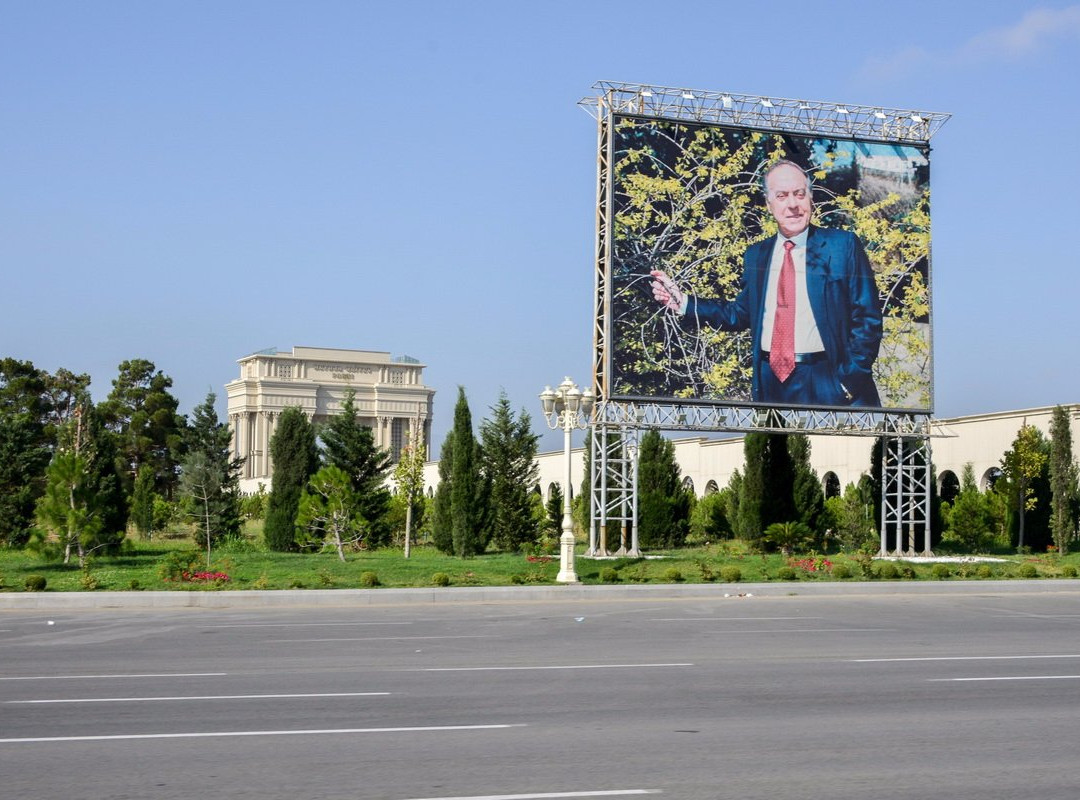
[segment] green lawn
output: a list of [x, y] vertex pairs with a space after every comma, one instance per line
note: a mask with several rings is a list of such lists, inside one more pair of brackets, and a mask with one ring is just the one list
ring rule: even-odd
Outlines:
[[[130, 537], [121, 555], [94, 558], [87, 569], [45, 560], [22, 551], [0, 550], [0, 591], [27, 591], [27, 576], [38, 575], [46, 579], [46, 591], [141, 590], [205, 591], [210, 590], [359, 588], [372, 585], [371, 572], [384, 587], [432, 587], [435, 574], [444, 573], [451, 586], [500, 586], [554, 583], [559, 567], [557, 556], [529, 557], [518, 554], [489, 554], [469, 559], [450, 558], [426, 546], [414, 546], [411, 558], [405, 559], [400, 549], [353, 553], [343, 564], [333, 553], [301, 554], [266, 553], [258, 544], [260, 531], [252, 528], [246, 541], [214, 552], [210, 572], [227, 574], [228, 580], [168, 578], [161, 565], [191, 552], [191, 571], [206, 571], [205, 553], [193, 550], [191, 539], [182, 532], [148, 541]], [[741, 542], [733, 541], [666, 552], [649, 553], [650, 558], [599, 560], [577, 557], [576, 571], [582, 583], [691, 583], [726, 582], [740, 582], [848, 580], [971, 580], [1033, 577], [1048, 578], [1074, 577], [1080, 564], [1080, 555], [1009, 556], [1007, 563], [974, 563], [937, 565], [881, 562], [847, 555], [785, 557], [779, 554], [754, 554]]]

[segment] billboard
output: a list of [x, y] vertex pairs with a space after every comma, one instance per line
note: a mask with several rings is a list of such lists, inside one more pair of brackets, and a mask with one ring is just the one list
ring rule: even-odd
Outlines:
[[613, 113], [609, 120], [610, 184], [607, 213], [611, 271], [607, 283], [608, 339], [602, 355], [611, 399], [684, 403], [929, 412], [932, 408], [929, 176], [928, 146], [803, 135]]

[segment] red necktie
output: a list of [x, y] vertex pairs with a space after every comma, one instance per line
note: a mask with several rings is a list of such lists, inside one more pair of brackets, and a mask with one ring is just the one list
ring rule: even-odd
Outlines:
[[791, 252], [795, 245], [792, 241], [784, 241], [785, 251], [777, 289], [775, 314], [769, 358], [770, 366], [779, 381], [784, 382], [795, 368], [794, 347], [795, 305], [795, 269]]

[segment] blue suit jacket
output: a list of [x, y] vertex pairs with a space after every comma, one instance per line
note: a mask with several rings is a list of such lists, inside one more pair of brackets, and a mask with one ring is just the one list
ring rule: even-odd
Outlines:
[[[828, 393], [830, 398], [806, 396], [798, 401], [808, 405], [837, 405], [835, 398], [851, 394], [850, 405], [880, 407], [880, 399], [870, 370], [878, 354], [882, 331], [882, 316], [872, 269], [859, 239], [851, 231], [812, 227], [808, 231], [806, 261], [807, 292], [835, 385]], [[692, 323], [705, 323], [722, 330], [750, 330], [753, 344], [752, 396], [755, 401], [775, 403], [775, 399], [763, 396], [761, 374], [763, 345], [761, 335], [770, 262], [776, 240], [775, 236], [750, 246], [744, 256], [744, 269], [739, 294], [731, 301], [689, 297], [685, 318]]]

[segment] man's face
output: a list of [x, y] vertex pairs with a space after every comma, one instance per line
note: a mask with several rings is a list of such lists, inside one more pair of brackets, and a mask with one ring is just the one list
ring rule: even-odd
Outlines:
[[795, 237], [809, 226], [812, 207], [807, 178], [803, 172], [794, 166], [782, 165], [771, 172], [766, 178], [767, 201], [768, 208], [778, 222], [781, 234], [786, 237]]

